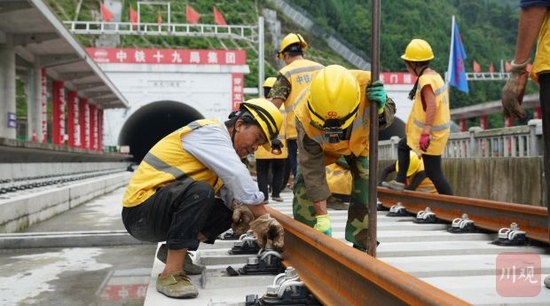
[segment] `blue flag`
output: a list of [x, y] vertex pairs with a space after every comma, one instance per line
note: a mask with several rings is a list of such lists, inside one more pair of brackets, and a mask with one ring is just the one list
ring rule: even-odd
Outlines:
[[456, 23], [454, 23], [454, 31], [451, 54], [451, 62], [450, 79], [449, 83], [456, 88], [461, 91], [467, 93], [469, 92], [466, 74], [464, 63], [464, 60], [467, 58], [459, 31]]

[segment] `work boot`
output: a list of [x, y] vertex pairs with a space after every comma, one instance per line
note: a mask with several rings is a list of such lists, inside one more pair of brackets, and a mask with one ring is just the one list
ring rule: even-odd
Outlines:
[[198, 296], [198, 291], [196, 287], [192, 284], [190, 280], [183, 271], [179, 271], [169, 275], [165, 277], [158, 276], [156, 282], [156, 287], [157, 291], [169, 297], [174, 298], [194, 298]]
[[390, 189], [400, 191], [404, 190], [405, 184], [403, 183], [398, 182], [394, 180], [393, 180], [389, 182], [382, 182], [382, 186], [383, 186]]
[[327, 208], [330, 208], [336, 210], [348, 210], [349, 206], [349, 204], [344, 202], [341, 200], [333, 196], [330, 196], [327, 200]]
[[[194, 263], [189, 253], [190, 252], [187, 252], [185, 257], [184, 264], [184, 272], [189, 275], [197, 275], [201, 274], [204, 269], [204, 267], [200, 265]], [[168, 250], [166, 244], [162, 244], [159, 248], [157, 252], [156, 256], [159, 260], [165, 264], [166, 264], [167, 252]]]
[[284, 199], [282, 197], [278, 196], [274, 196], [270, 197], [273, 198], [271, 199], [277, 202], [284, 202]]

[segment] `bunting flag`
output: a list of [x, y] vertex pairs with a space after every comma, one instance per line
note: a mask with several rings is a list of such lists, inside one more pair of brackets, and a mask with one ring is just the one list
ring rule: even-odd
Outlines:
[[189, 5], [187, 5], [186, 11], [187, 23], [192, 24], [197, 24], [201, 16], [198, 12], [197, 12]]
[[492, 61], [489, 66], [489, 71], [490, 73], [494, 73], [494, 65]]
[[473, 60], [473, 69], [474, 73], [479, 73], [481, 72], [481, 68], [479, 63], [477, 61]]
[[161, 13], [159, 12], [157, 16], [157, 22], [159, 26], [163, 23], [161, 22], [163, 22]]
[[218, 25], [227, 25], [227, 24], [223, 16], [219, 10], [215, 7], [213, 7], [214, 15], [214, 22]]
[[467, 58], [459, 31], [458, 26], [454, 21], [454, 15], [453, 18], [453, 31], [451, 44], [450, 69], [449, 68], [450, 79], [449, 84], [455, 87], [459, 90], [467, 93], [469, 92], [465, 68], [464, 64], [464, 60]]
[[135, 29], [137, 28], [137, 23], [139, 22], [139, 18], [137, 13], [133, 8], [131, 4], [130, 6], [129, 13], [130, 21], [132, 25], [132, 28]]
[[105, 2], [101, 2], [101, 6], [100, 7], [102, 19], [105, 21], [110, 22], [113, 20], [114, 16], [113, 12], [108, 9], [104, 3]]

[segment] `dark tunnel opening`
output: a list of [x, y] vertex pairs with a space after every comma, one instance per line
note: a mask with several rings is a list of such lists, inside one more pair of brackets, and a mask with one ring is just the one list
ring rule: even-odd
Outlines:
[[[120, 133], [118, 143], [121, 145], [126, 145], [130, 147], [130, 152], [133, 156], [133, 162], [140, 163], [144, 156], [154, 144], [165, 136], [177, 129], [195, 120], [205, 118], [197, 110], [183, 103], [172, 101], [160, 101], [145, 105], [136, 111], [124, 124]], [[379, 131], [379, 140], [387, 140], [394, 136], [404, 137], [405, 125], [403, 121], [396, 117], [392, 125], [386, 129]]]
[[172, 101], [160, 101], [145, 105], [136, 111], [124, 124], [121, 130], [118, 141], [119, 145], [126, 145], [130, 147], [130, 152], [133, 156], [133, 162], [140, 163], [145, 155], [153, 145], [165, 136], [177, 129], [195, 120], [205, 118], [197, 110], [183, 103]]

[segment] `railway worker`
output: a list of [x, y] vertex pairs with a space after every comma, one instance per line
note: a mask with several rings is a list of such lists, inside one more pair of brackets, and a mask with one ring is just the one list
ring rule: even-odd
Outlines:
[[279, 71], [276, 82], [273, 85], [268, 97], [277, 107], [285, 105], [285, 116], [286, 120], [285, 129], [289, 157], [290, 169], [294, 179], [296, 177], [297, 161], [297, 133], [295, 125], [294, 102], [297, 96], [302, 90], [308, 86], [312, 78], [323, 66], [316, 62], [309, 60], [304, 57], [304, 52], [307, 48], [308, 44], [299, 33], [290, 33], [284, 37], [281, 43], [280, 49], [277, 53], [277, 59], [284, 61], [285, 66]]
[[[280, 194], [283, 188], [283, 182], [285, 170], [285, 164], [288, 154], [285, 137], [284, 126], [284, 122], [277, 138], [272, 140], [272, 147], [269, 151], [260, 146], [255, 153], [255, 158], [257, 181], [259, 189], [264, 195], [264, 203], [267, 204], [269, 197], [269, 189], [271, 189], [271, 198], [277, 202], [282, 202], [284, 201]], [[264, 96], [266, 98], [276, 79], [275, 77], [269, 77], [263, 82]], [[281, 106], [280, 110], [284, 113], [284, 106]]]
[[[521, 0], [517, 36], [514, 59], [511, 64], [510, 76], [502, 90], [502, 104], [505, 116], [523, 118], [527, 115], [521, 106], [528, 76], [540, 86], [539, 97], [542, 115], [544, 142], [544, 177], [550, 177], [550, 105], [546, 105], [550, 99], [550, 0]], [[549, 207], [548, 228], [550, 234], [550, 180], [546, 179], [546, 186], [545, 201]], [[531, 53], [537, 39], [538, 44], [531, 72], [526, 70], [530, 60]], [[545, 278], [545, 285], [550, 289], [550, 275]]]
[[295, 219], [312, 227], [328, 235], [332, 235], [332, 230], [326, 202], [331, 193], [327, 185], [325, 165], [333, 163], [340, 157], [344, 156], [349, 165], [353, 180], [353, 189], [351, 196], [345, 233], [345, 238], [354, 244], [356, 248], [365, 250], [367, 244], [368, 218], [368, 186], [369, 142], [370, 103], [378, 103], [379, 126], [384, 129], [394, 121], [395, 103], [387, 97], [383, 84], [379, 81], [371, 84], [370, 71], [350, 70], [338, 65], [330, 65], [319, 71], [314, 77], [310, 85], [297, 97], [295, 111], [298, 136], [298, 173], [294, 189], [293, 212]]
[[[414, 151], [410, 151], [410, 161], [408, 169], [406, 173], [406, 180], [404, 189], [409, 190], [422, 192], [429, 193], [438, 193], [433, 183], [430, 179], [426, 177], [423, 161], [418, 156]], [[399, 163], [400, 162], [396, 161], [383, 169], [381, 173], [380, 182], [380, 186], [388, 187], [386, 180], [389, 174], [399, 171]]]
[[388, 182], [388, 187], [395, 190], [403, 190], [405, 186], [406, 174], [410, 161], [410, 150], [414, 151], [417, 155], [422, 157], [424, 163], [426, 176], [431, 180], [440, 194], [453, 195], [453, 190], [443, 174], [441, 167], [441, 157], [449, 137], [451, 121], [450, 116], [448, 91], [444, 81], [438, 73], [429, 67], [430, 61], [434, 56], [431, 47], [427, 41], [420, 39], [413, 39], [406, 48], [405, 52], [401, 57], [404, 61], [408, 71], [416, 76], [417, 80], [409, 94], [409, 99], [413, 100], [413, 106], [406, 125], [406, 136], [401, 139], [398, 144], [398, 161], [401, 166], [394, 181]]
[[272, 241], [273, 249], [282, 251], [284, 230], [280, 224], [266, 212], [265, 205], [261, 204], [264, 197], [240, 158], [254, 152], [260, 146], [271, 147], [271, 139], [276, 138], [283, 121], [281, 113], [270, 101], [260, 98], [246, 101], [240, 104], [239, 110], [230, 114], [229, 119], [223, 123], [214, 119], [203, 119], [192, 122], [166, 136], [153, 146], [142, 161], [128, 184], [123, 199], [122, 220], [128, 232], [138, 240], [153, 242], [166, 241], [167, 249], [166, 265], [156, 280], [156, 290], [171, 298], [195, 298], [199, 293], [184, 271], [184, 261], [188, 251], [197, 250], [200, 242], [213, 243], [217, 236], [231, 227], [237, 235], [250, 229], [254, 230], [259, 246], [265, 247], [268, 239]]

